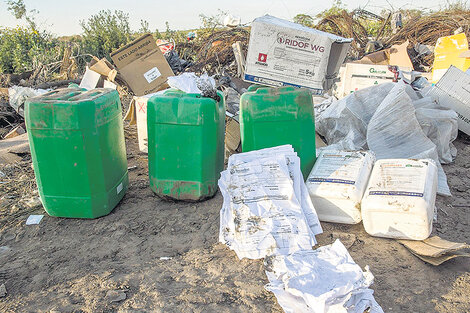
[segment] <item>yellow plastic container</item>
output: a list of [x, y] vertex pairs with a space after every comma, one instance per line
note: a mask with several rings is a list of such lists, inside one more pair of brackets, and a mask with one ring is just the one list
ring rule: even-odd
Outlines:
[[468, 51], [468, 42], [465, 33], [461, 33], [459, 34], [450, 36], [442, 37], [437, 40], [434, 52], [434, 59], [432, 75], [432, 83], [437, 83], [451, 65], [455, 66], [465, 72], [470, 66], [470, 58], [460, 57], [463, 52]]

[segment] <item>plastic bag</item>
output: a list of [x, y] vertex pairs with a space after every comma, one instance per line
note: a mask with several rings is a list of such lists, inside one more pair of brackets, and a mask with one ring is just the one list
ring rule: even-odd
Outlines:
[[49, 90], [39, 89], [35, 89], [27, 87], [17, 86], [13, 86], [8, 88], [9, 98], [9, 104], [20, 116], [24, 117], [24, 107], [25, 101], [29, 98], [44, 94]]
[[196, 93], [200, 94], [204, 97], [214, 98], [217, 101], [219, 101], [216, 88], [215, 80], [211, 77], [206, 74], [202, 74], [199, 78], [196, 74], [191, 72], [192, 73], [184, 73], [180, 75], [176, 76], [172, 76], [168, 78], [168, 83], [170, 87], [178, 89], [187, 93]]
[[320, 118], [316, 122], [316, 129], [318, 133], [324, 137], [329, 145], [333, 145], [333, 148], [341, 150], [356, 150], [367, 149], [367, 141], [366, 139], [367, 127], [371, 118], [375, 112], [378, 106], [394, 86], [392, 82], [378, 85], [359, 90], [340, 100], [334, 102], [326, 109], [322, 113]]
[[424, 133], [436, 146], [440, 163], [445, 164], [451, 163], [456, 158], [457, 150], [452, 142], [457, 138], [458, 132], [458, 116], [456, 112], [439, 104], [436, 99], [429, 97], [424, 98], [413, 102], [416, 117]]

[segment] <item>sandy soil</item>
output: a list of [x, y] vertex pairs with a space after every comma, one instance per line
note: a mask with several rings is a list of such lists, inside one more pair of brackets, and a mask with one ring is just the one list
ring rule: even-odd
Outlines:
[[[0, 170], [7, 175], [0, 180], [14, 179], [18, 180], [18, 191], [3, 189], [0, 202], [0, 285], [4, 283], [8, 294], [0, 300], [0, 312], [282, 312], [274, 296], [262, 288], [267, 282], [261, 261], [238, 260], [235, 254], [217, 242], [220, 208], [223, 200], [219, 192], [213, 199], [200, 203], [167, 202], [156, 198], [148, 187], [146, 155], [138, 152], [135, 138], [131, 136], [127, 141], [129, 167], [137, 166], [130, 171], [130, 188], [123, 200], [110, 215], [94, 220], [63, 219], [46, 216], [39, 225], [26, 226], [24, 222], [30, 214], [42, 214], [42, 207], [34, 205], [32, 189], [24, 188], [31, 183], [32, 173], [28, 159], [14, 166], [0, 166]], [[470, 312], [470, 260], [462, 258], [452, 260], [438, 267], [428, 265], [412, 255], [396, 241], [371, 237], [365, 233], [361, 224], [353, 226], [323, 223], [324, 233], [318, 237], [320, 246], [331, 243], [337, 238], [341, 239], [357, 263], [363, 267], [368, 264], [376, 277], [373, 287], [377, 300], [386, 312]], [[438, 197], [438, 220], [435, 224], [433, 233], [451, 241], [470, 242], [470, 192], [468, 188], [470, 177], [470, 143], [460, 139], [456, 142], [458, 156], [454, 164], [445, 166], [453, 196], [449, 198]]]

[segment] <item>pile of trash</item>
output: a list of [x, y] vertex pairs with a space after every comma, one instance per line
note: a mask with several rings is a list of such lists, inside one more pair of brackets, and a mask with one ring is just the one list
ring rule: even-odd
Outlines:
[[290, 145], [284, 145], [230, 156], [227, 169], [220, 174], [219, 186], [224, 199], [220, 214], [219, 241], [227, 245], [240, 258], [258, 259], [265, 258], [266, 274], [270, 282], [265, 288], [276, 295], [279, 303], [286, 312], [325, 312], [333, 308], [341, 312], [363, 312], [369, 308], [374, 312], [383, 312], [372, 296], [373, 291], [367, 288], [372, 284], [373, 276], [367, 269], [364, 273], [348, 254], [346, 248], [338, 241], [332, 245], [312, 250], [316, 243], [315, 235], [322, 233], [318, 217], [311, 201], [300, 170], [300, 160]]
[[446, 164], [452, 162], [456, 155], [456, 150], [452, 143], [456, 138], [458, 133], [457, 116], [455, 112], [439, 102], [436, 97], [424, 96], [420, 93], [413, 90], [410, 85], [399, 83], [386, 83], [359, 90], [340, 100], [316, 105], [316, 128], [318, 133], [324, 137], [329, 145], [327, 149], [352, 150], [372, 150], [378, 159], [397, 158], [408, 158], [415, 159], [426, 158], [434, 160], [438, 164], [439, 176], [439, 183], [438, 192], [443, 195], [450, 195], [446, 177], [440, 163]]

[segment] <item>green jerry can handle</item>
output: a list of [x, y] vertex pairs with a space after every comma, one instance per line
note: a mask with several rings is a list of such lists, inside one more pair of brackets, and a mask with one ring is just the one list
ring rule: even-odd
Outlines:
[[66, 88], [79, 89], [83, 91], [84, 91], [88, 90], [84, 88], [79, 88], [81, 87], [77, 84], [75, 83], [69, 83], [68, 87]]
[[255, 91], [260, 88], [269, 88], [269, 86], [254, 84], [253, 84], [249, 86], [247, 90], [247, 92], [251, 92]]
[[254, 92], [257, 94], [277, 94], [283, 92], [293, 91], [299, 88], [292, 86], [288, 86], [276, 87], [260, 85], [251, 85], [247, 90], [247, 92]]
[[[166, 96], [177, 96], [181, 97], [185, 95], [197, 95], [194, 97], [198, 98], [202, 98], [200, 94], [187, 94], [186, 92], [179, 90], [175, 88], [171, 88], [162, 93]], [[217, 90], [217, 93], [220, 98], [219, 102], [218, 100], [218, 105], [219, 109], [222, 109], [222, 107], [225, 111], [225, 106], [224, 95], [221, 91]]]

